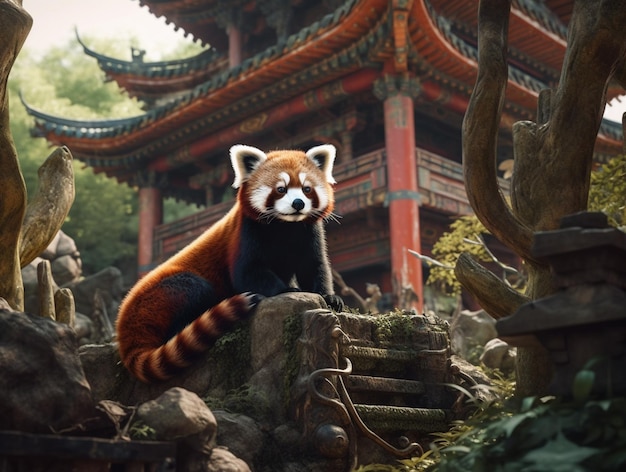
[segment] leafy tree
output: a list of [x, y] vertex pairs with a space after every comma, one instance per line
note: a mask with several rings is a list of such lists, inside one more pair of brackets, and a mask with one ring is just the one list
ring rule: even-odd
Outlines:
[[[456, 261], [462, 252], [468, 253], [481, 262], [494, 262], [502, 267], [508, 274], [512, 270], [495, 259], [486, 246], [482, 244], [483, 236], [490, 233], [474, 214], [458, 218], [450, 226], [450, 230], [442, 235], [434, 245], [432, 252], [434, 260], [429, 261], [431, 268], [427, 284], [440, 286], [453, 295], [460, 294], [461, 286], [453, 271]], [[605, 164], [594, 169], [591, 173], [591, 180], [589, 196], [588, 210], [602, 212], [606, 214], [611, 225], [626, 231], [626, 155], [622, 154], [614, 157]], [[504, 177], [511, 178], [511, 172]]]
[[[87, 119], [118, 118], [142, 114], [141, 105], [137, 100], [131, 99], [114, 82], [105, 82], [103, 73], [93, 59], [85, 55], [80, 45], [75, 40], [64, 45], [53, 47], [39, 58], [32, 54], [26, 49], [22, 51], [12, 71], [9, 84], [11, 110], [11, 129], [20, 160], [20, 164], [29, 195], [33, 195], [37, 185], [37, 171], [43, 159], [49, 152], [45, 140], [32, 138], [29, 133], [34, 124], [19, 101], [20, 92], [29, 104], [50, 114], [75, 119]], [[81, 254], [84, 273], [89, 274], [128, 258], [135, 258], [137, 241], [138, 219], [137, 213], [138, 207], [136, 191], [102, 175], [97, 175], [76, 160], [74, 164], [75, 176], [76, 198], [62, 230], [75, 239]], [[130, 54], [129, 46], [115, 41], [83, 38], [94, 49], [112, 57], [124, 57]], [[195, 211], [195, 207], [167, 200], [164, 206], [165, 218], [170, 219], [170, 214], [180, 216]], [[181, 43], [179, 58], [199, 52], [199, 45]]]
[[470, 238], [475, 238], [480, 235], [488, 233], [487, 231], [477, 218], [474, 215], [457, 218], [450, 226], [450, 231], [444, 233], [435, 244], [432, 251], [433, 257], [440, 264], [432, 264], [427, 284], [439, 285], [444, 289], [454, 295], [460, 294], [461, 290], [461, 286], [453, 272], [454, 266], [459, 255], [463, 252], [468, 252], [481, 261], [486, 262], [491, 260], [484, 246], [472, 243], [467, 240]]
[[589, 196], [589, 207], [590, 211], [603, 211], [607, 216], [610, 224], [623, 230], [626, 230], [626, 154], [622, 154], [614, 157], [591, 174], [591, 184]]

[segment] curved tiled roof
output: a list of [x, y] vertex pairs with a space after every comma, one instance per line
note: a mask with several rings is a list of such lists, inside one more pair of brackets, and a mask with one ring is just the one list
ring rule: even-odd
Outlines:
[[113, 58], [98, 53], [89, 48], [78, 36], [77, 38], [86, 55], [93, 57], [98, 61], [99, 66], [104, 72], [114, 74], [131, 74], [143, 77], [152, 78], [164, 78], [188, 75], [198, 71], [203, 71], [211, 68], [215, 61], [225, 56], [214, 49], [208, 49], [195, 56], [183, 59], [153, 62], [144, 62], [140, 60], [127, 61]]
[[[347, 0], [334, 11], [287, 38], [285, 42], [270, 47], [233, 68], [217, 72], [178, 97], [139, 116], [119, 120], [85, 121], [60, 119], [25, 105], [35, 118], [38, 133], [53, 142], [70, 146], [77, 157], [96, 167], [131, 168], [146, 164], [146, 159], [158, 159], [182, 144], [187, 144], [253, 116], [305, 93], [317, 94], [316, 89], [362, 69], [381, 68], [393, 53], [391, 41], [392, 32], [388, 0]], [[421, 80], [433, 80], [468, 97], [476, 75], [476, 47], [470, 40], [458, 34], [453, 24], [465, 11], [451, 10], [453, 5], [473, 2], [448, 2], [442, 0], [414, 0], [410, 12], [409, 31], [412, 50], [410, 57], [417, 66]], [[507, 107], [518, 119], [534, 116], [539, 91], [551, 86], [512, 64], [509, 68], [509, 85], [507, 89]], [[539, 22], [550, 29], [549, 34], [542, 33], [543, 48], [560, 51], [562, 46], [561, 32], [557, 18], [529, 0], [518, 0], [512, 25], [534, 25], [533, 34], [542, 32]], [[93, 53], [111, 69], [133, 71], [135, 77], [141, 77], [152, 66], [139, 64], [135, 70], [129, 62], [107, 61], [104, 57]], [[216, 4], [210, 0], [185, 0], [185, 5], [199, 8]], [[147, 2], [153, 9], [180, 6], [182, 2]], [[164, 77], [167, 67], [166, 62], [153, 69], [151, 80]], [[615, 140], [620, 131], [603, 125], [604, 139]], [[176, 63], [180, 68], [192, 67], [183, 60]], [[290, 118], [281, 112], [282, 120]], [[446, 18], [447, 11], [454, 20]]]
[[143, 51], [133, 51], [133, 60], [129, 61], [106, 56], [91, 49], [77, 35], [77, 39], [83, 48], [85, 54], [96, 59], [100, 68], [105, 74], [108, 80], [114, 80], [133, 97], [149, 102], [169, 94], [184, 91], [208, 80], [226, 66], [227, 59], [223, 54], [214, 49], [208, 49], [197, 55], [184, 59], [153, 62], [143, 62]]

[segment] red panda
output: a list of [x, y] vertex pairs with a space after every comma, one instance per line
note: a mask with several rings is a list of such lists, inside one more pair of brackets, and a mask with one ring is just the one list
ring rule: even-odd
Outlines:
[[302, 290], [321, 294], [332, 308], [341, 309], [344, 303], [334, 294], [323, 223], [333, 216], [334, 203], [332, 170], [336, 153], [335, 146], [327, 144], [314, 147], [307, 152], [287, 150], [266, 153], [252, 146], [236, 145], [229, 150], [235, 176], [233, 187], [238, 189], [236, 201], [231, 210], [193, 242], [139, 280], [122, 301], [116, 324], [118, 348], [123, 365], [141, 381], [148, 382], [168, 379], [189, 365], [237, 322], [250, 316], [260, 299], [289, 291]]

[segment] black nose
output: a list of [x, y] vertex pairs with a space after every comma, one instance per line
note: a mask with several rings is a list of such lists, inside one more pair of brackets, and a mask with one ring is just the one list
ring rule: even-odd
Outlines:
[[302, 199], [296, 198], [292, 203], [292, 207], [297, 211], [299, 211], [303, 209], [305, 205]]

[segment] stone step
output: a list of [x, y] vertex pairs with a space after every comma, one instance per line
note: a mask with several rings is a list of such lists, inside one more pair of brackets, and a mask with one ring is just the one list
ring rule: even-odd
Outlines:
[[449, 428], [450, 416], [446, 410], [442, 409], [432, 409], [377, 405], [355, 404], [356, 410], [363, 421], [369, 428], [378, 432], [397, 431], [412, 431], [428, 433], [439, 431], [447, 431]]
[[350, 391], [361, 392], [378, 392], [404, 394], [417, 395], [421, 395], [425, 393], [425, 386], [423, 382], [410, 380], [381, 377], [377, 377], [360, 375], [351, 375], [346, 378], [346, 386]]
[[343, 345], [341, 348], [341, 353], [352, 360], [355, 359], [363, 359], [387, 361], [392, 361], [404, 363], [409, 362], [414, 362], [419, 356], [419, 352], [402, 350], [377, 348], [365, 346], [347, 345]]

